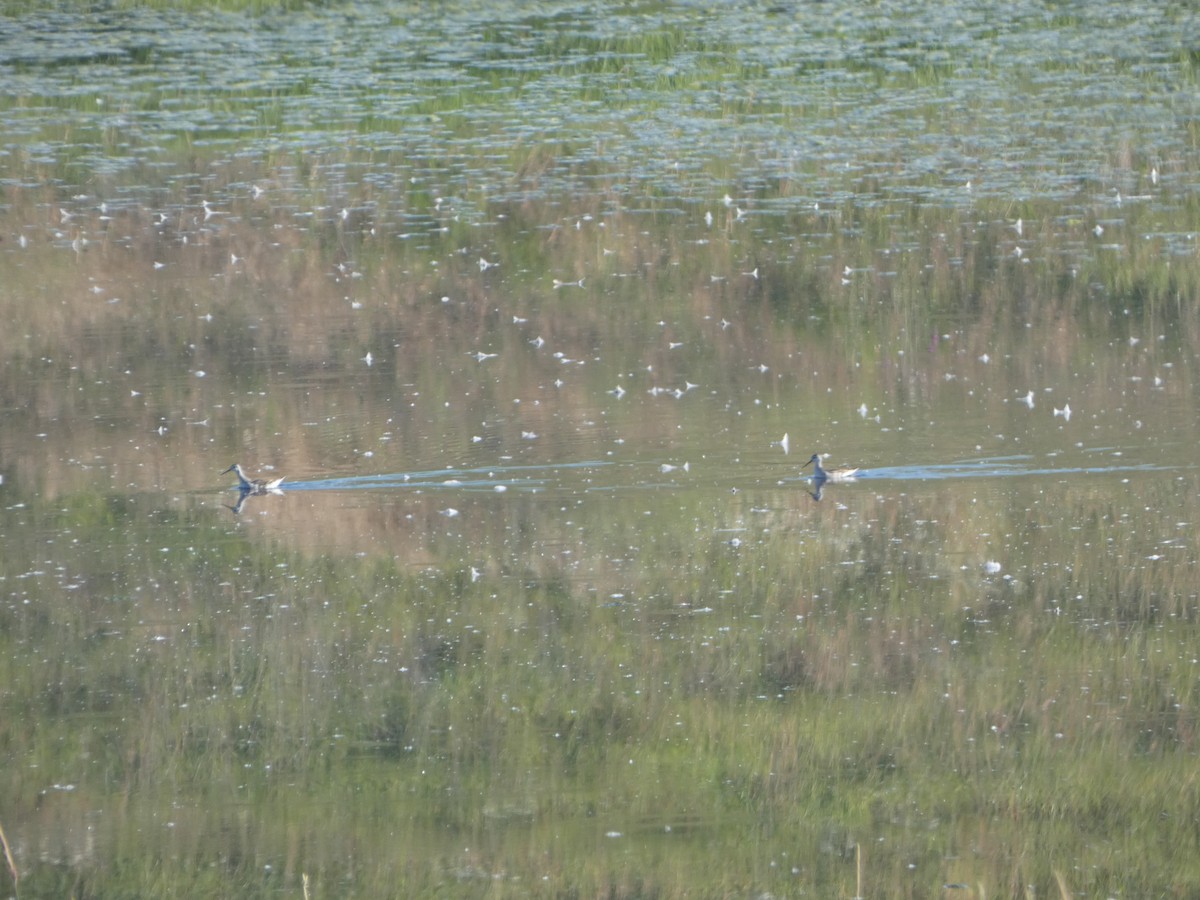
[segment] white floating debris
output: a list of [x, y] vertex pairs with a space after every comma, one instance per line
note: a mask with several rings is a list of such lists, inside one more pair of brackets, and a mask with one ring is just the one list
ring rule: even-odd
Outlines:
[[538, 437], [537, 433], [530, 431], [522, 431], [521, 436], [523, 440], [534, 440]]
[[626, 391], [619, 385], [608, 392], [614, 396], [618, 399], [620, 399], [625, 395]]
[[373, 364], [373, 357], [369, 351], [361, 360], [370, 368]]
[[481, 351], [471, 354], [478, 362], [482, 362], [488, 359], [497, 357], [499, 353], [488, 353]]
[[539, 350], [545, 343], [545, 339], [539, 336], [529, 341], [530, 344]]
[[441, 511], [441, 514], [448, 518], [453, 518], [459, 516], [459, 511], [454, 508], [448, 508]]
[[479, 267], [481, 272], [486, 270], [498, 264], [492, 263], [481, 257], [479, 260]]
[[990, 357], [986, 352], [978, 357], [978, 361], [984, 364], [990, 363]]
[[779, 444], [783, 450], [783, 451], [787, 456], [789, 453], [790, 446], [789, 441], [789, 434], [785, 433], [779, 442]]
[[1062, 417], [1065, 421], [1069, 421], [1071, 417], [1071, 409], [1069, 404], [1064, 404], [1063, 409], [1054, 408], [1053, 413], [1054, 417]]
[[1033, 409], [1035, 405], [1034, 397], [1034, 393], [1031, 389], [1024, 397], [1020, 398], [1020, 402], [1025, 404], [1029, 409]]
[[557, 279], [553, 279], [553, 288], [557, 290], [564, 287], [576, 287], [583, 288], [584, 284], [584, 278], [581, 278], [576, 281], [568, 282], [564, 282]]
[[997, 574], [1003, 569], [999, 562], [993, 560], [989, 560], [984, 563], [984, 571], [988, 574]]
[[860, 405], [858, 409], [861, 418], [868, 418], [869, 410], [865, 402]]

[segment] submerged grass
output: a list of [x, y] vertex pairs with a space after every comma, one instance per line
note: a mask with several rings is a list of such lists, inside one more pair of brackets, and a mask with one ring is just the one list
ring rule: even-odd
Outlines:
[[[129, 805], [112, 818], [111, 877], [140, 891], [167, 887], [205, 893], [231, 880], [251, 895], [296, 887], [301, 866], [315, 889], [367, 896], [396, 877], [405, 892], [479, 878], [544, 897], [571, 890], [682, 896], [701, 884], [735, 892], [853, 884], [861, 845], [865, 885], [873, 892], [926, 894], [949, 879], [980, 885], [993, 895], [1011, 890], [1015, 858], [1022, 882], [1049, 888], [1069, 869], [1073, 889], [1186, 891], [1200, 875], [1193, 864], [1200, 816], [1194, 618], [1163, 624], [1138, 611], [1110, 621], [1094, 588], [1062, 585], [1084, 598], [1076, 612], [1055, 616], [1034, 601], [1047, 585], [1018, 587], [985, 618], [954, 603], [954, 586], [930, 581], [945, 534], [921, 548], [887, 530], [853, 546], [850, 567], [830, 567], [827, 544], [807, 545], [783, 527], [743, 547], [734, 560], [724, 543], [698, 546], [682, 571], [709, 574], [692, 582], [662, 579], [651, 552], [624, 573], [627, 597], [611, 604], [570, 580], [515, 574], [471, 583], [451, 566], [418, 572], [381, 560], [369, 564], [256, 549], [212, 522], [189, 529], [185, 546], [163, 546], [164, 522], [126, 507], [115, 520], [121, 539], [97, 545], [122, 575], [112, 588], [92, 583], [66, 605], [51, 601], [51, 583], [30, 582], [30, 603], [0, 610], [6, 721], [28, 724], [4, 733], [5, 752], [32, 770], [68, 776], [81, 797], [120, 793]], [[143, 835], [156, 787], [167, 784], [181, 810], [170, 867], [137, 873], [133, 848], [120, 850], [126, 828]], [[596, 503], [576, 510], [572, 518], [604, 517], [606, 528], [589, 530], [597, 558], [611, 555], [638, 513]], [[198, 866], [221, 831], [246, 828], [241, 809], [256, 809], [247, 841], [256, 858], [226, 860], [219, 876]], [[139, 572], [126, 562], [151, 534], [168, 565]], [[978, 512], [992, 523], [945, 520], [938, 530], [992, 531], [1012, 526], [1004, 513]], [[23, 889], [34, 897], [58, 883], [54, 869], [28, 863]], [[1064, 523], [1057, 538], [1085, 547], [1095, 536]], [[32, 795], [8, 784], [20, 819], [32, 814]], [[351, 845], [374, 865], [349, 867], [338, 848]], [[70, 818], [53, 792], [42, 815]], [[169, 595], [144, 590], [150, 583], [171, 583]], [[685, 837], [705, 833], [706, 853]], [[381, 845], [406, 847], [400, 860]]]

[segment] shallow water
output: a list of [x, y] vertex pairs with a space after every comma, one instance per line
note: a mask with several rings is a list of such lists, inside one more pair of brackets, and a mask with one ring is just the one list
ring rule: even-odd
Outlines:
[[[0, 824], [14, 853], [22, 895], [188, 894], [728, 896], [741, 893], [932, 896], [949, 884], [992, 895], [1033, 890], [1138, 895], [1195, 890], [1197, 706], [1197, 365], [1197, 16], [1186, 6], [1102, 5], [1053, 14], [1035, 3], [947, 9], [901, 4], [703, 8], [649, 3], [606, 10], [518, 3], [495, 11], [354, 4], [267, 16], [132, 10], [113, 20], [58, 10], [10, 17], [0, 35], [0, 180], [0, 423], [0, 753]], [[800, 466], [814, 452], [862, 470], [855, 481], [814, 485]], [[223, 470], [234, 461], [282, 489], [243, 497]]]

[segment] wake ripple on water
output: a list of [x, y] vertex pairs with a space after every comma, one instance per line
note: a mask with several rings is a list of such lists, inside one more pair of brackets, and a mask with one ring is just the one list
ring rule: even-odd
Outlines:
[[428, 471], [335, 477], [327, 479], [289, 482], [284, 486], [287, 491], [353, 491], [406, 488], [422, 490], [439, 489], [484, 490], [500, 492], [510, 489], [536, 491], [555, 486], [560, 480], [555, 477], [558, 472], [566, 470], [576, 474], [580, 470], [612, 465], [602, 461], [584, 461], [554, 465], [526, 465], [483, 467], [460, 469], [450, 468]]
[[1053, 467], [1039, 466], [1028, 462], [1033, 457], [1017, 456], [957, 461], [952, 463], [873, 468], [859, 473], [856, 480], [869, 480], [878, 479], [926, 481], [965, 478], [1032, 477], [1048, 477], [1075, 474], [1115, 474], [1132, 472], [1169, 471], [1179, 467], [1152, 464], [1148, 463]]
[[[512, 489], [529, 493], [568, 490], [574, 492], [606, 491], [645, 488], [659, 489], [680, 486], [680, 482], [662, 478], [662, 472], [679, 468], [641, 462], [624, 466], [610, 461], [588, 460], [551, 465], [512, 465], [432, 470], [332, 477], [327, 479], [290, 481], [281, 486], [284, 492], [318, 491], [447, 490], [502, 493]], [[877, 467], [863, 470], [844, 484], [869, 481], [915, 481], [922, 482], [974, 478], [1013, 478], [1160, 472], [1174, 471], [1181, 467], [1148, 463], [1128, 463], [1053, 467], [1035, 463], [1032, 456], [1011, 456], [928, 464]], [[694, 488], [699, 482], [719, 487], [737, 484], [727, 469], [714, 480], [703, 478], [684, 478]], [[606, 469], [608, 475], [601, 481], [592, 477], [592, 471]]]

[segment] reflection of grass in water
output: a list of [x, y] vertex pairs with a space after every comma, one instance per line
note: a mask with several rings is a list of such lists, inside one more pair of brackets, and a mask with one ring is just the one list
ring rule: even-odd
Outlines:
[[[262, 204], [243, 196], [220, 206], [223, 214], [204, 224], [197, 196], [178, 188], [168, 195], [169, 225], [160, 231], [149, 208], [121, 209], [102, 231], [90, 206], [62, 225], [52, 189], [17, 194], [12, 220], [43, 223], [27, 250], [12, 252], [0, 299], [8, 327], [0, 341], [13, 373], [0, 387], [10, 409], [31, 411], [37, 424], [25, 431], [58, 433], [67, 423], [121, 417], [128, 428], [150, 434], [170, 415], [168, 441], [150, 452], [185, 485], [212, 484], [212, 461], [178, 424], [177, 410], [209, 409], [222, 392], [236, 392], [238, 404], [214, 408], [212, 425], [222, 446], [274, 447], [286, 435], [290, 473], [318, 470], [345, 454], [336, 432], [301, 425], [335, 412], [340, 395], [320, 390], [298, 406], [279, 402], [297, 378], [343, 378], [372, 349], [378, 374], [356, 395], [353, 418], [389, 418], [399, 385], [450, 409], [437, 425], [466, 442], [496, 409], [537, 393], [562, 370], [548, 373], [549, 347], [589, 364], [572, 369], [554, 404], [523, 410], [525, 425], [563, 446], [577, 446], [576, 423], [590, 417], [619, 380], [632, 392], [646, 386], [625, 376], [650, 364], [667, 387], [692, 379], [719, 397], [759, 391], [758, 361], [774, 372], [794, 372], [798, 355], [815, 373], [811, 418], [844, 416], [846, 385], [866, 393], [869, 404], [938, 406], [947, 397], [973, 391], [1070, 384], [1075, 409], [1105, 409], [1134, 373], [1150, 381], [1161, 358], [1200, 341], [1200, 310], [1185, 299], [1200, 294], [1196, 257], [1166, 258], [1154, 241], [1132, 240], [1120, 255], [1069, 250], [1088, 223], [1056, 224], [1048, 206], [1024, 206], [1026, 235], [1038, 234], [1043, 256], [1033, 265], [1013, 259], [1011, 224], [976, 225], [1000, 214], [984, 209], [970, 216], [925, 209], [904, 224], [919, 240], [896, 260], [890, 277], [854, 274], [852, 287], [840, 285], [843, 264], [869, 261], [874, 243], [899, 240], [886, 210], [846, 210], [844, 221], [793, 217], [794, 229], [823, 229], [811, 242], [829, 251], [816, 261], [805, 243], [793, 248], [718, 227], [700, 252], [675, 215], [606, 216], [607, 229], [571, 227], [584, 213], [603, 215], [602, 204], [588, 199], [569, 209], [507, 206], [483, 245], [477, 227], [456, 223], [418, 247], [380, 239], [339, 219], [338, 185], [317, 174], [271, 188]], [[605, 437], [636, 429], [638, 437], [668, 436], [693, 413], [683, 404], [663, 402], [652, 419], [631, 402], [606, 410]], [[13, 464], [53, 495], [86, 477], [79, 468], [35, 449]], [[416, 426], [396, 429], [397, 471], [431, 464]], [[1161, 392], [1174, 403], [1190, 403], [1188, 380], [1171, 378]], [[326, 539], [354, 549], [358, 533], [338, 525]], [[116, 447], [122, 462], [142, 468], [144, 447]], [[359, 281], [330, 276], [346, 258], [365, 275]], [[1147, 434], [1172, 407], [1146, 404]], [[77, 228], [91, 243], [78, 255], [63, 244]], [[664, 320], [686, 348], [672, 352], [660, 338]], [[549, 279], [585, 276], [585, 287], [555, 290]], [[954, 334], [950, 351], [930, 350], [930, 334]], [[482, 370], [468, 355], [480, 349], [501, 353]], [[249, 186], [256, 172], [231, 169], [225, 177]], [[484, 255], [500, 263], [498, 276], [478, 271]], [[295, 210], [324, 209], [296, 228]], [[1096, 560], [1120, 584], [1125, 575], [1113, 563]], [[1127, 357], [1109, 348], [1142, 337]], [[1180, 569], [1161, 567], [1158, 578], [1181, 580]], [[158, 387], [153, 404], [130, 392]], [[743, 275], [751, 260], [761, 263], [758, 279]], [[540, 354], [527, 343], [535, 335], [549, 342]], [[182, 376], [198, 367], [208, 371], [205, 380]], [[995, 360], [986, 368], [974, 362], [985, 351]], [[550, 232], [537, 226], [548, 220], [566, 223]], [[413, 347], [437, 347], [441, 355], [411, 352]], [[529, 317], [531, 325], [512, 327], [514, 316]], [[348, 298], [367, 301], [351, 314]], [[67, 236], [47, 244], [51, 230]], [[1131, 211], [1130, 229], [1144, 221]]]

